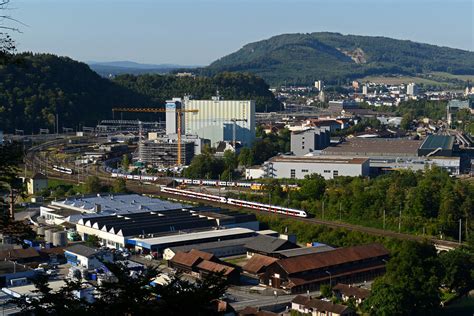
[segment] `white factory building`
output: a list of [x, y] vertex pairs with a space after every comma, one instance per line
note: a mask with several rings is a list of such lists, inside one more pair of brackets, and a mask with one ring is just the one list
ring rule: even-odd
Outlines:
[[369, 160], [366, 158], [327, 158], [308, 156], [309, 157], [281, 156], [276, 156], [264, 163], [265, 178], [289, 178], [302, 179], [307, 175], [318, 174], [327, 179], [332, 179], [338, 176], [349, 176], [353, 177], [362, 176], [368, 176], [370, 171]]
[[187, 98], [184, 99], [184, 105], [186, 110], [198, 110], [198, 112], [189, 113], [185, 113], [184, 118], [184, 133], [197, 135], [202, 138], [211, 140], [211, 145], [214, 146], [219, 142], [223, 141], [232, 142], [235, 134], [235, 140], [245, 145], [250, 145], [255, 138], [255, 101], [249, 100], [224, 100], [219, 97], [214, 97], [210, 100], [194, 100]]

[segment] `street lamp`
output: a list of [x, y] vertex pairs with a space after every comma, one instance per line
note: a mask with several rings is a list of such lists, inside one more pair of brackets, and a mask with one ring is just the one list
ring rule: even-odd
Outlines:
[[330, 287], [332, 287], [332, 276], [331, 272], [330, 272], [326, 270], [325, 273], [329, 274], [330, 280]]

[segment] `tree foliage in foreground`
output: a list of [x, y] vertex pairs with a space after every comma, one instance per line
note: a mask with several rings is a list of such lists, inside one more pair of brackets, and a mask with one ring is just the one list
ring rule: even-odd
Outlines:
[[227, 288], [227, 283], [221, 274], [213, 274], [195, 282], [190, 282], [174, 275], [168, 284], [163, 286], [155, 286], [149, 285], [158, 273], [157, 269], [149, 267], [141, 274], [132, 274], [129, 269], [122, 264], [106, 264], [108, 270], [112, 272], [115, 277], [112, 281], [106, 281], [96, 287], [96, 300], [92, 302], [85, 299], [79, 299], [75, 294], [84, 287], [80, 281], [70, 280], [58, 291], [54, 292], [49, 286], [45, 275], [39, 275], [33, 281], [38, 295], [32, 298], [21, 297], [11, 301], [22, 309], [23, 314], [46, 315], [124, 315], [214, 315], [213, 308], [215, 301], [224, 294]]

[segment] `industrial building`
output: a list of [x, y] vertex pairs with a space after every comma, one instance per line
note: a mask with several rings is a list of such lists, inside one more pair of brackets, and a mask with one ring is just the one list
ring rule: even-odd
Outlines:
[[136, 250], [158, 252], [162, 254], [166, 248], [169, 248], [175, 246], [189, 245], [207, 242], [223, 241], [227, 240], [251, 237], [255, 236], [256, 232], [253, 230], [245, 228], [239, 228], [217, 229], [215, 228], [196, 232], [186, 233], [177, 233], [170, 235], [158, 237], [144, 238], [132, 238], [128, 239], [128, 244], [135, 247]]
[[[245, 145], [250, 145], [255, 138], [255, 101], [249, 100], [224, 100], [217, 95], [210, 100], [193, 100], [185, 97], [184, 103], [186, 110], [198, 110], [194, 113], [185, 113], [184, 118], [184, 130], [185, 134], [193, 134], [205, 139], [210, 139], [212, 147], [219, 142], [223, 141], [232, 142], [235, 135], [235, 140]], [[167, 117], [167, 125], [168, 123], [168, 115]]]
[[453, 156], [453, 150], [455, 150], [455, 137], [453, 136], [433, 135], [429, 135], [422, 143], [418, 150], [418, 156], [436, 156], [449, 157]]
[[[166, 260], [170, 260], [178, 252], [187, 252], [193, 249], [202, 251], [213, 254], [217, 257], [227, 257], [231, 256], [242, 255], [247, 252], [246, 244], [257, 237], [253, 236], [252, 237], [238, 238], [226, 240], [221, 240], [213, 242], [195, 243], [189, 245], [177, 246], [170, 247], [165, 249], [163, 253], [163, 258]], [[277, 237], [279, 233], [271, 230], [263, 230], [261, 231], [257, 231], [254, 233], [261, 235]]]
[[84, 245], [80, 244], [75, 244], [65, 249], [65, 256], [68, 264], [75, 266], [82, 267], [88, 269], [97, 269], [103, 266], [103, 262], [113, 262], [113, 254], [110, 252], [105, 250], [101, 250]]
[[453, 121], [453, 116], [455, 119], [455, 115], [459, 110], [464, 109], [469, 109], [473, 114], [474, 112], [474, 95], [469, 95], [468, 99], [466, 100], [450, 100], [447, 105], [446, 109], [447, 121], [448, 125], [451, 125]]
[[313, 174], [318, 174], [327, 179], [332, 179], [338, 176], [349, 176], [353, 177], [362, 176], [368, 176], [370, 171], [369, 160], [365, 158], [348, 158], [344, 157], [336, 158], [331, 158], [319, 156], [300, 157], [290, 156], [276, 156], [264, 163], [265, 178], [282, 178], [303, 179], [305, 176]]
[[145, 211], [125, 214], [125, 213], [103, 216], [85, 217], [80, 219], [76, 225], [76, 230], [84, 241], [90, 234], [98, 237], [103, 245], [112, 248], [134, 247], [140, 250], [146, 250], [161, 251], [171, 246], [189, 244], [189, 240], [197, 243], [253, 236], [258, 228], [258, 222], [253, 214], [242, 214], [215, 208], [181, 208], [156, 211]]
[[[177, 164], [178, 156], [178, 143], [177, 139], [167, 138], [169, 139], [159, 139], [148, 141], [143, 141], [139, 143], [138, 152], [138, 160], [147, 164], [158, 167], [169, 167]], [[189, 165], [195, 154], [195, 142], [193, 141], [182, 140], [181, 149], [181, 165]]]
[[[455, 147], [451, 136], [430, 135], [424, 140], [399, 139], [363, 138], [353, 138], [337, 145], [328, 147], [321, 151], [319, 157], [326, 157], [335, 159], [340, 158], [369, 158], [370, 172], [373, 176], [387, 171], [400, 169], [423, 170], [427, 167], [435, 165], [445, 169], [452, 174], [456, 175], [460, 173], [460, 157], [454, 155]], [[432, 147], [438, 145], [444, 146], [443, 151]], [[449, 156], [441, 156], [446, 153]]]
[[364, 245], [337, 249], [329, 251], [299, 256], [278, 260], [270, 264], [260, 276], [260, 282], [268, 286], [289, 291], [292, 293], [302, 293], [308, 291], [318, 290], [321, 284], [327, 284], [332, 283], [336, 284], [341, 282], [349, 284], [371, 280], [381, 275], [385, 272], [385, 262], [389, 257], [389, 251], [379, 244]]
[[349, 110], [358, 109], [358, 104], [356, 101], [352, 100], [332, 100], [330, 101], [329, 102], [328, 110], [332, 113], [340, 113], [343, 111]]
[[47, 224], [60, 225], [66, 222], [74, 224], [83, 218], [90, 217], [129, 214], [151, 211], [155, 212], [168, 210], [179, 209], [185, 207], [183, 204], [156, 199], [136, 194], [123, 194], [119, 195], [103, 194], [79, 197], [71, 197], [58, 201], [52, 201], [50, 205], [40, 207], [40, 217], [44, 219]]
[[330, 129], [325, 127], [321, 128], [313, 128], [302, 131], [296, 131], [291, 133], [291, 150], [295, 156], [302, 156], [315, 151], [324, 149], [330, 145]]
[[[191, 142], [194, 143], [194, 155], [200, 155], [203, 149], [206, 145], [210, 146], [210, 140], [201, 138], [196, 135], [183, 134], [181, 137], [182, 142], [187, 143]], [[174, 134], [158, 135], [158, 133], [149, 133], [148, 136], [148, 140], [151, 141], [156, 141], [154, 140], [166, 142], [172, 141], [177, 142], [178, 138], [178, 134]]]
[[27, 190], [28, 194], [37, 194], [48, 187], [48, 179], [44, 174], [40, 173], [36, 173], [32, 178], [28, 179], [27, 184]]

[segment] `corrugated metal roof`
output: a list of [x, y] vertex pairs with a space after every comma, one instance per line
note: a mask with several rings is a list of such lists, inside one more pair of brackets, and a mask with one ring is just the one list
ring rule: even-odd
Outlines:
[[249, 260], [243, 267], [243, 270], [252, 274], [256, 274], [261, 272], [262, 269], [268, 266], [279, 259], [271, 257], [270, 257], [258, 254], [254, 254]]
[[371, 245], [366, 245], [335, 249], [335, 250], [319, 253], [299, 256], [280, 260], [276, 262], [284, 270], [289, 274], [313, 270], [336, 265], [348, 262], [356, 261], [381, 256], [385, 256], [389, 254], [388, 250], [380, 244], [369, 244]]
[[[269, 253], [271, 253], [277, 251], [278, 249], [287, 243], [291, 243], [287, 240], [286, 240], [274, 237], [263, 235], [259, 235], [252, 240], [244, 246], [248, 249]], [[294, 245], [295, 249], [299, 246]]]
[[451, 150], [453, 149], [454, 141], [454, 136], [440, 135], [429, 135], [424, 141], [420, 147], [420, 149], [433, 150], [439, 148], [441, 148], [445, 150]]
[[223, 272], [224, 275], [227, 275], [233, 272], [235, 269], [232, 267], [217, 263], [206, 260], [204, 260], [198, 264], [197, 267], [199, 269], [211, 272]]

